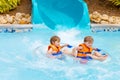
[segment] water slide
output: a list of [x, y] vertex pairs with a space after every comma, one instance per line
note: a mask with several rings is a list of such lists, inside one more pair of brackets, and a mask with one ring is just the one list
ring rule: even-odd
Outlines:
[[90, 23], [89, 15], [87, 6], [85, 2], [83, 1], [85, 0], [32, 0], [32, 24], [39, 24], [43, 23], [50, 28], [54, 30], [61, 27], [58, 26], [62, 26], [62, 28], [70, 28], [78, 26], [80, 27], [84, 27], [89, 25]]

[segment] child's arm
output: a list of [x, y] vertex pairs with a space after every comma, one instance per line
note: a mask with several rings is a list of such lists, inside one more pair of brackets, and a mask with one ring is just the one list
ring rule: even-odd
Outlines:
[[57, 52], [52, 50], [52, 48], [50, 48], [47, 52], [48, 54], [57, 53]]
[[72, 52], [75, 57], [76, 57], [79, 50], [82, 49], [82, 46], [78, 46], [78, 47], [73, 48]]
[[72, 53], [75, 58], [77, 55], [77, 51], [76, 46], [74, 49], [73, 47]]
[[50, 48], [47, 52], [46, 56], [50, 58], [57, 58], [54, 56], [52, 56], [52, 53], [57, 53], [57, 52], [52, 50], [52, 48]]
[[69, 46], [67, 45], [69, 44], [65, 44], [61, 46], [61, 48]]
[[77, 48], [77, 50], [79, 50], [83, 49], [83, 47], [79, 45]]
[[99, 49], [97, 48], [93, 48], [93, 50], [97, 51]]

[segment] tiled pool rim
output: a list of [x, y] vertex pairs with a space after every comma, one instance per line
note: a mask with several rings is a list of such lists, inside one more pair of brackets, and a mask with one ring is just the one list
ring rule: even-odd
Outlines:
[[[34, 26], [37, 27], [39, 27], [39, 24], [0, 24], [0, 32], [7, 32], [5, 33], [10, 32], [10, 33], [17, 32], [27, 32], [31, 31]], [[120, 24], [91, 24], [90, 28], [91, 26], [91, 31], [94, 32], [115, 32], [120, 31]]]

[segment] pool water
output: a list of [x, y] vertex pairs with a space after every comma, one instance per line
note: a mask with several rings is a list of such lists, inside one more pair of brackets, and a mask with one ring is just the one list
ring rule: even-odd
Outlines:
[[[82, 30], [75, 28], [74, 28], [67, 30], [60, 30], [54, 31], [46, 27], [43, 26], [45, 25], [40, 25], [40, 27], [34, 28], [32, 32], [18, 33], [0, 33], [0, 80], [119, 80], [120, 78], [119, 74], [120, 74], [120, 48], [119, 43], [120, 45], [120, 32], [105, 32], [93, 33], [89, 30]], [[71, 45], [76, 46], [81, 43], [83, 42], [83, 38], [88, 35], [92, 36], [94, 39], [94, 47], [96, 47], [104, 50], [109, 53], [109, 57], [106, 61], [102, 62], [97, 61], [93, 60], [89, 62], [87, 63], [89, 64], [81, 64], [74, 61], [72, 57], [66, 57], [68, 58], [64, 61], [59, 60], [55, 59], [50, 59], [45, 56], [46, 51], [49, 44], [49, 40], [52, 35], [58, 35], [61, 39], [61, 43], [68, 43]], [[36, 50], [39, 46], [39, 49], [36, 53]]]

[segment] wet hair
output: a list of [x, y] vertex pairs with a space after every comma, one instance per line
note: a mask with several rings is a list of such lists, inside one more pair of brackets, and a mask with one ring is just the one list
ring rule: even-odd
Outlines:
[[53, 44], [53, 42], [57, 41], [60, 42], [60, 38], [57, 36], [52, 36], [50, 39], [50, 43]]
[[85, 42], [93, 43], [94, 39], [90, 36], [86, 36], [84, 39], [84, 43]]

